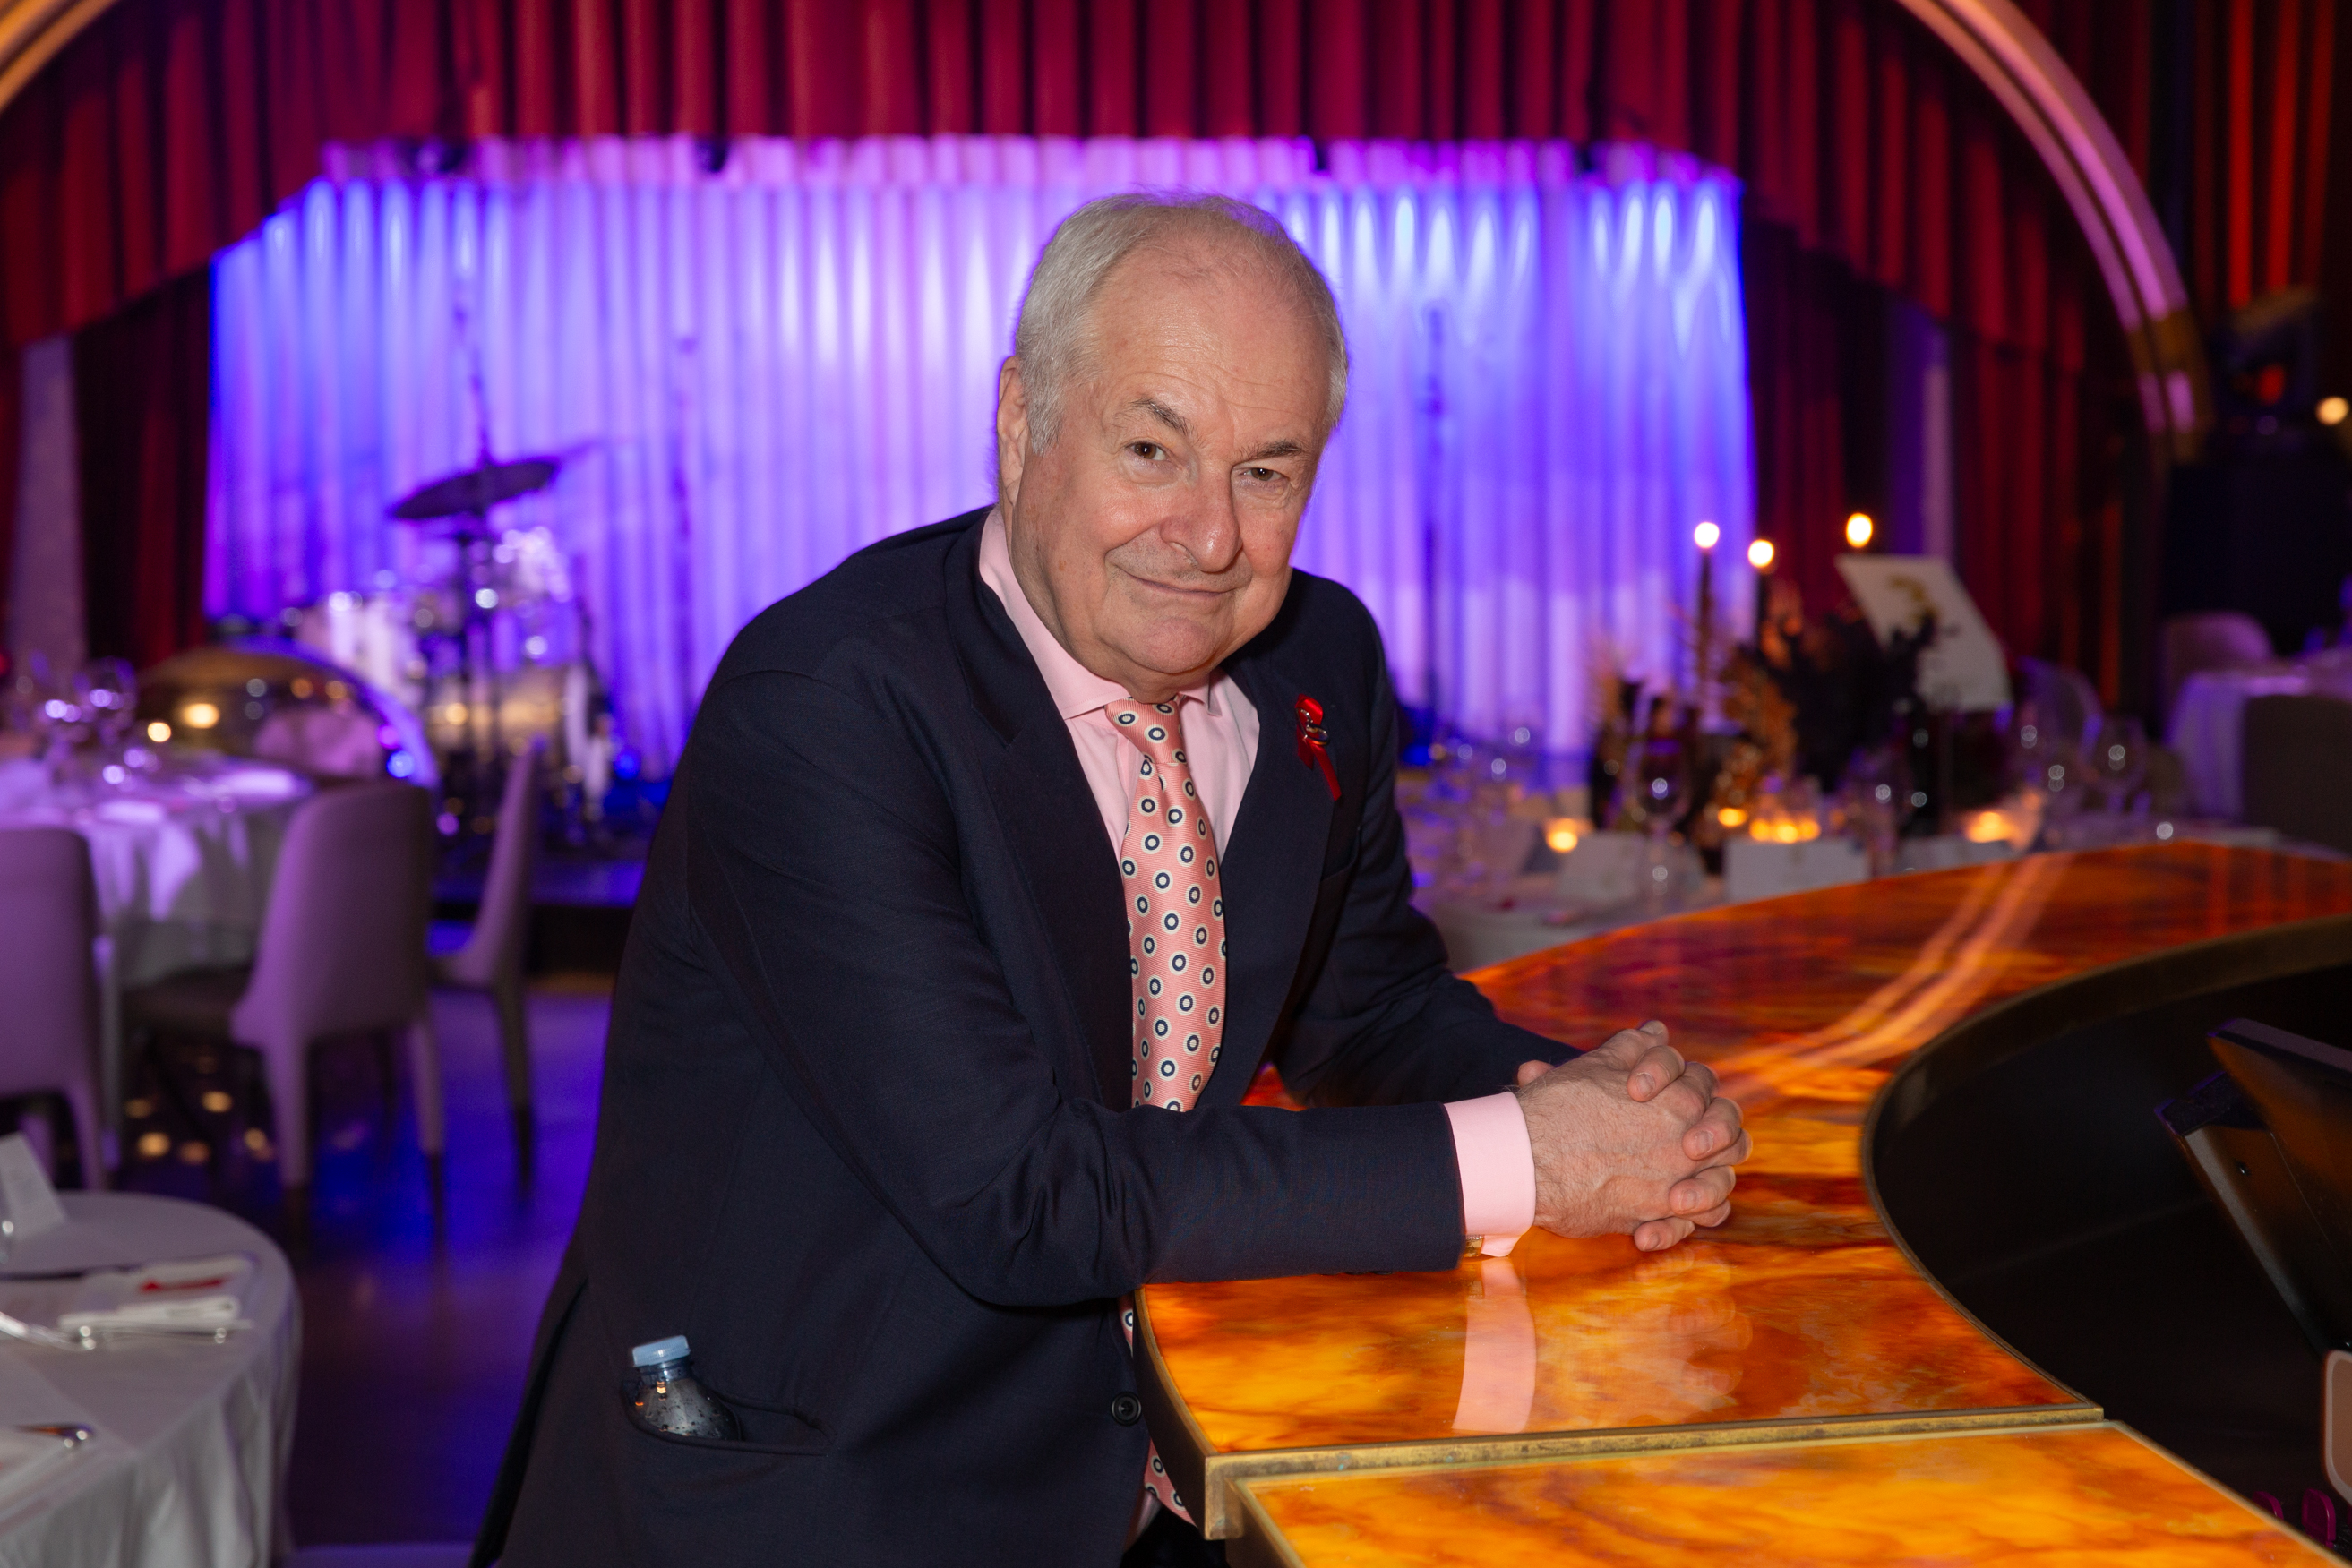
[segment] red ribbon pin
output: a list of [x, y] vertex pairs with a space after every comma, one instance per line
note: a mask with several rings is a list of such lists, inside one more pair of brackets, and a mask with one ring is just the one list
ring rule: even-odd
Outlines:
[[1297, 756], [1302, 765], [1318, 768], [1333, 801], [1340, 799], [1340, 789], [1328, 752], [1328, 734], [1322, 726], [1324, 712], [1322, 706], [1316, 699], [1302, 694], [1295, 705]]

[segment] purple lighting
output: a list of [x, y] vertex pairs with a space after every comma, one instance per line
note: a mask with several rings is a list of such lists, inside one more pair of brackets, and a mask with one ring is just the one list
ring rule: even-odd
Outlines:
[[[562, 554], [622, 734], [655, 778], [668, 773], [704, 681], [743, 622], [867, 541], [987, 501], [994, 382], [1022, 279], [1055, 220], [1084, 199], [1139, 184], [1223, 190], [1276, 211], [1331, 277], [1353, 349], [1349, 406], [1323, 464], [1296, 559], [1351, 585], [1380, 619], [1402, 695], [1475, 734], [1530, 721], [1556, 751], [1582, 746], [1595, 652], [1662, 680], [1676, 670], [1676, 607], [1692, 601], [1696, 521], [1722, 527], [1718, 565], [1738, 575], [1751, 532], [1749, 443], [1733, 181], [1687, 161], [1607, 148], [1590, 172], [1565, 143], [1326, 144], [1297, 142], [946, 138], [736, 142], [721, 172], [708, 173], [688, 140], [478, 144], [463, 176], [419, 176], [387, 149], [330, 150], [329, 174], [217, 263], [209, 607], [252, 616], [436, 570], [426, 545], [383, 517], [387, 503], [425, 480], [474, 465], [483, 427], [497, 455], [570, 454], [557, 486], [502, 510], [501, 528], [545, 528]], [[1717, 584], [1723, 603], [1746, 606], [1745, 582]]]

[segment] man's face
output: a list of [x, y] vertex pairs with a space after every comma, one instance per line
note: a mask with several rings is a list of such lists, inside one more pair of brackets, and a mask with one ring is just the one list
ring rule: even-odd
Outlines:
[[1305, 309], [1255, 267], [1144, 250], [1116, 267], [1091, 306], [1092, 354], [1062, 390], [1058, 427], [1045, 452], [1031, 451], [1027, 392], [1015, 361], [1001, 372], [998, 434], [1003, 504], [1014, 571], [1038, 615], [1079, 663], [1143, 701], [1163, 701], [1198, 682], [1272, 621], [1286, 592], [1291, 551], [1326, 433], [1328, 363]]

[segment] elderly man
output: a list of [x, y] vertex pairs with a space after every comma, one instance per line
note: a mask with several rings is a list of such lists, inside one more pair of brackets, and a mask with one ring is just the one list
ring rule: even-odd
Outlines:
[[[1038, 262], [1000, 381], [998, 506], [874, 546], [747, 627], [713, 677], [654, 850], [615, 998], [595, 1160], [578, 1228], [546, 1310], [525, 1405], [476, 1560], [536, 1563], [1073, 1564], [1214, 1560], [1155, 1460], [1120, 1302], [1145, 1281], [1449, 1268], [1534, 1226], [1663, 1248], [1722, 1218], [1746, 1140], [1736, 1109], [1648, 1023], [1583, 1056], [1499, 1022], [1415, 912], [1392, 785], [1395, 706], [1375, 626], [1347, 591], [1289, 568], [1297, 527], [1345, 392], [1346, 346], [1324, 281], [1271, 218], [1234, 202], [1133, 195], [1092, 204], [1066, 221]], [[686, 1334], [702, 1383], [736, 1413], [740, 1437], [688, 1437], [633, 1425], [621, 1389], [635, 1344]], [[1247, 1085], [1268, 1060], [1308, 1111], [1242, 1106]]]

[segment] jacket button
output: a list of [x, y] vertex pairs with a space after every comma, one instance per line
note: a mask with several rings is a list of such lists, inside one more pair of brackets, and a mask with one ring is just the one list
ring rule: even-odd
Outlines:
[[1122, 1392], [1114, 1397], [1110, 1404], [1110, 1414], [1114, 1421], [1122, 1426], [1133, 1426], [1142, 1417], [1142, 1404], [1139, 1397], [1131, 1393]]

